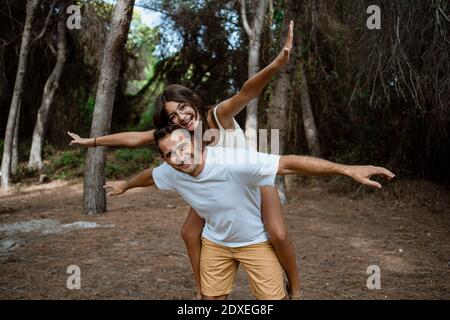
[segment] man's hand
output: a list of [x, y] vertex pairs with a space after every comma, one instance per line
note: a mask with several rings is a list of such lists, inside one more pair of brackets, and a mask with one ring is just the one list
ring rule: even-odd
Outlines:
[[285, 65], [289, 60], [290, 53], [292, 48], [293, 38], [293, 30], [294, 22], [290, 21], [289, 27], [288, 34], [284, 47], [279, 54], [276, 59], [276, 60], [279, 64], [280, 67]]
[[391, 172], [383, 167], [369, 166], [345, 166], [344, 171], [346, 175], [363, 184], [368, 186], [380, 189], [382, 188], [381, 184], [377, 182], [369, 179], [373, 176], [376, 175], [382, 176], [384, 179], [389, 180], [393, 179], [396, 176]]
[[122, 194], [126, 191], [128, 190], [126, 181], [116, 181], [112, 182], [108, 182], [102, 187], [107, 190], [108, 194], [108, 196], [113, 196]]
[[73, 139], [70, 143], [70, 146], [79, 146], [90, 147], [92, 144], [92, 139], [90, 138], [82, 138], [78, 135], [74, 133], [70, 132], [67, 132], [68, 135]]

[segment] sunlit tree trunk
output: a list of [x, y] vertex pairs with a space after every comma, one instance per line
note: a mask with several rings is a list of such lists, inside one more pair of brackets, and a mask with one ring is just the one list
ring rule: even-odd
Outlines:
[[[248, 56], [248, 77], [250, 78], [259, 71], [260, 67], [259, 60], [259, 56], [261, 44], [261, 33], [263, 29], [266, 13], [269, 7], [269, 0], [250, 1], [255, 5], [254, 16], [250, 25], [248, 20], [245, 0], [241, 0], [241, 12], [244, 28], [245, 31], [249, 39]], [[257, 148], [257, 136], [258, 120], [257, 116], [258, 98], [254, 98], [247, 106], [246, 111], [245, 134], [249, 147], [256, 150]]]
[[307, 79], [304, 68], [304, 64], [300, 58], [298, 64], [300, 80], [301, 102], [303, 124], [305, 132], [305, 136], [309, 151], [310, 154], [314, 156], [320, 156], [321, 153], [318, 135], [318, 131], [316, 125], [313, 111], [310, 98]]
[[10, 166], [12, 175], [16, 174], [17, 172], [19, 160], [18, 147], [19, 149], [19, 138], [20, 118], [21, 107], [19, 104], [18, 110], [16, 115], [16, 119], [14, 127], [14, 132], [12, 150], [11, 164]]
[[[111, 29], [106, 42], [99, 78], [96, 96], [96, 103], [93, 115], [90, 137], [102, 136], [108, 134], [110, 130], [113, 105], [121, 67], [121, 63], [123, 52], [126, 42], [133, 10], [134, 0], [118, 0], [113, 15], [112, 20]], [[87, 154], [83, 197], [84, 201], [83, 213], [91, 215], [99, 214], [106, 211], [106, 196], [103, 187], [105, 180], [105, 170], [106, 154], [104, 148], [90, 148]]]
[[4, 191], [8, 191], [13, 149], [14, 131], [15, 133], [16, 124], [18, 125], [17, 116], [21, 103], [23, 91], [23, 88], [30, 48], [31, 38], [31, 32], [33, 21], [35, 17], [36, 10], [40, 2], [39, 0], [29, 0], [27, 3], [26, 16], [19, 58], [19, 62], [15, 82], [11, 104], [5, 133], [4, 146], [1, 168], [1, 184]]
[[61, 18], [58, 22], [57, 41], [57, 53], [56, 62], [52, 72], [46, 82], [43, 93], [41, 105], [38, 112], [36, 123], [34, 129], [32, 142], [28, 167], [33, 168], [41, 169], [43, 164], [42, 159], [42, 151], [44, 136], [47, 127], [48, 117], [55, 93], [58, 89], [67, 55], [66, 30], [65, 20]]

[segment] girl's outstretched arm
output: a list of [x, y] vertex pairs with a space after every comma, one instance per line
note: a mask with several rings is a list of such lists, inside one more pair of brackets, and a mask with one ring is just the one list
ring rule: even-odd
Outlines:
[[288, 35], [284, 46], [279, 54], [270, 64], [246, 81], [239, 92], [237, 94], [221, 103], [221, 107], [217, 111], [217, 115], [222, 125], [228, 128], [228, 125], [232, 124], [233, 117], [243, 110], [250, 101], [260, 95], [264, 87], [269, 83], [272, 78], [288, 61], [291, 49], [292, 49], [293, 33], [293, 28], [294, 22], [291, 20], [289, 27]]
[[154, 130], [148, 130], [150, 131], [136, 132], [125, 132], [114, 134], [93, 138], [82, 138], [78, 135], [71, 132], [67, 132], [69, 136], [73, 139], [70, 143], [70, 145], [76, 146], [93, 147], [97, 146], [118, 147], [128, 147], [132, 148], [137, 147], [150, 145], [150, 144], [154, 143]]

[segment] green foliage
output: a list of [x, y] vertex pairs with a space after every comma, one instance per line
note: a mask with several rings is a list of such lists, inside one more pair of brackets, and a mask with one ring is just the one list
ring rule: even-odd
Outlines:
[[95, 106], [95, 101], [94, 97], [90, 96], [89, 97], [85, 105], [83, 106], [82, 106], [80, 114], [82, 123], [86, 125], [87, 127], [91, 127], [90, 126], [89, 124], [92, 122], [92, 118]]
[[38, 170], [34, 169], [29, 169], [26, 164], [21, 164], [19, 165], [18, 165], [16, 173], [11, 175], [11, 181], [12, 183], [16, 183], [22, 181], [22, 180], [34, 177], [38, 175]]
[[[45, 166], [43, 171], [53, 179], [66, 179], [78, 177], [82, 177], [84, 170], [84, 166], [87, 149], [79, 148], [81, 149], [77, 149], [53, 153], [52, 157], [48, 159], [48, 164]], [[49, 152], [49, 148], [48, 146], [46, 152]]]
[[141, 114], [139, 123], [138, 128], [139, 131], [142, 131], [147, 130], [153, 126], [153, 108], [149, 108]]
[[107, 178], [112, 179], [122, 178], [138, 172], [148, 168], [153, 159], [153, 152], [148, 148], [143, 149], [120, 149], [116, 150], [108, 157], [108, 161], [106, 165], [106, 174]]

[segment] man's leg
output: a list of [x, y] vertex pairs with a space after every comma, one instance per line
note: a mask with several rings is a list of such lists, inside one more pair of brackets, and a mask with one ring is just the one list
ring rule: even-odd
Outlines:
[[272, 244], [268, 241], [262, 243], [236, 248], [235, 255], [236, 258], [244, 267], [248, 276], [252, 291], [255, 296], [258, 300], [279, 300], [286, 299], [287, 295], [284, 286], [283, 270], [277, 257]]
[[219, 300], [226, 299], [231, 290], [239, 264], [240, 263], [233, 258], [230, 248], [214, 243], [202, 237], [202, 246], [200, 262], [201, 286], [203, 297], [207, 300]]

